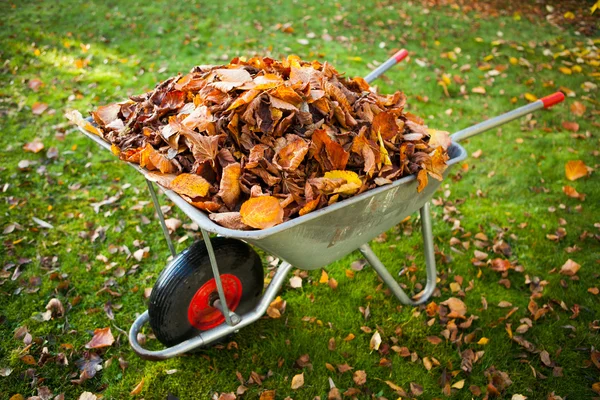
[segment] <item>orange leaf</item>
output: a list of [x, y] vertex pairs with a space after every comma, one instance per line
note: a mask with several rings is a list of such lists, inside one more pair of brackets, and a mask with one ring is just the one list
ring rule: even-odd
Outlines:
[[324, 171], [337, 170], [345, 170], [349, 157], [349, 153], [345, 151], [343, 147], [338, 143], [330, 138], [325, 129], [316, 129], [312, 136], [312, 143], [314, 151], [314, 157], [322, 167]]
[[295, 171], [302, 162], [309, 148], [308, 144], [302, 139], [297, 139], [288, 144], [280, 150], [276, 156], [275, 160], [275, 164], [279, 166], [286, 171]]
[[101, 348], [111, 346], [114, 342], [114, 338], [111, 332], [110, 327], [102, 328], [95, 329], [93, 338], [84, 346], [89, 349]]
[[229, 209], [233, 210], [238, 202], [241, 192], [239, 181], [241, 174], [241, 167], [239, 163], [228, 164], [224, 169], [220, 183], [220, 189], [218, 194]]
[[427, 186], [428, 182], [428, 178], [427, 171], [423, 169], [418, 172], [417, 177], [418, 184], [417, 191], [419, 193]]
[[130, 395], [134, 396], [140, 394], [143, 388], [144, 382], [144, 378], [142, 378], [142, 379], [135, 387], [130, 393]]
[[205, 179], [198, 175], [185, 173], [179, 175], [172, 181], [171, 185], [171, 189], [179, 194], [183, 194], [191, 198], [202, 197], [206, 197], [211, 186]]
[[374, 136], [381, 135], [382, 138], [386, 140], [390, 140], [396, 136], [399, 132], [399, 128], [396, 123], [396, 119], [393, 114], [389, 112], [383, 111], [376, 115], [373, 120], [371, 128], [372, 134]]
[[317, 206], [319, 203], [321, 196], [320, 198], [320, 194], [317, 198], [312, 200], [308, 202], [303, 206], [299, 212], [299, 215], [302, 216], [315, 210]]
[[579, 128], [579, 124], [575, 122], [565, 121], [562, 123], [563, 128], [569, 131], [576, 132], [578, 132]]
[[565, 275], [570, 276], [574, 276], [578, 272], [581, 267], [579, 264], [570, 259], [569, 258], [561, 268], [559, 273]]
[[284, 211], [280, 204], [278, 199], [272, 196], [262, 196], [252, 198], [243, 203], [240, 210], [242, 221], [245, 224], [258, 229], [264, 229], [272, 227], [279, 224], [283, 221]]
[[576, 189], [570, 186], [567, 185], [562, 187], [563, 192], [568, 196], [574, 198], [581, 199], [582, 201], [585, 199], [585, 195], [577, 192]]
[[159, 169], [163, 173], [172, 173], [177, 171], [177, 169], [173, 163], [164, 155], [159, 152], [152, 147], [148, 142], [145, 147], [140, 154], [140, 166], [144, 168], [145, 167], [149, 170]]
[[588, 172], [587, 168], [583, 161], [579, 160], [573, 160], [567, 162], [565, 166], [565, 173], [568, 180], [573, 181], [585, 176], [587, 176]]
[[118, 118], [118, 113], [120, 112], [121, 106], [117, 103], [99, 107], [91, 114], [96, 122], [103, 127], [109, 124]]
[[570, 109], [571, 113], [577, 116], [583, 116], [586, 110], [586, 106], [580, 102], [576, 101], [571, 104]]

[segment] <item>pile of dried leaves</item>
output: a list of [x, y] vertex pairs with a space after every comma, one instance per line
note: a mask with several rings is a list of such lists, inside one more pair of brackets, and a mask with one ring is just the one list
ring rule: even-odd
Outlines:
[[172, 77], [161, 83], [152, 91], [123, 102], [100, 107], [92, 113], [96, 126], [83, 119], [79, 113], [73, 111], [68, 117], [80, 126], [100, 136], [112, 144], [113, 152], [123, 160], [135, 163], [150, 171], [149, 178], [176, 192], [193, 205], [210, 213], [211, 219], [225, 227], [236, 229], [264, 229], [408, 175], [417, 174], [419, 192], [427, 185], [428, 175], [441, 181], [448, 157], [446, 151], [451, 142], [446, 132], [429, 129], [421, 118], [405, 111], [406, 97], [401, 91], [386, 96], [374, 93], [367, 82], [360, 77], [344, 78], [328, 63], [304, 62], [295, 55], [281, 61], [257, 57], [247, 61], [237, 58], [227, 65], [194, 67], [188, 75]]

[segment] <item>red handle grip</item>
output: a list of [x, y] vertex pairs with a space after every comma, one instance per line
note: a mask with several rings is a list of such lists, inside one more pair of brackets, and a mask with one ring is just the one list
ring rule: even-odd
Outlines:
[[401, 49], [401, 50], [394, 54], [393, 57], [396, 61], [396, 62], [400, 62], [401, 61], [408, 56], [408, 51], [405, 49]]
[[550, 95], [544, 97], [540, 99], [543, 102], [544, 108], [549, 108], [563, 101], [565, 98], [564, 94], [561, 92], [557, 92]]

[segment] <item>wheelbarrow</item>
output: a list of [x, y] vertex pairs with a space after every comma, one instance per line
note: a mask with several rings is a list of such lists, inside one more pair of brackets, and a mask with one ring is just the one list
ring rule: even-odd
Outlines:
[[[432, 179], [422, 192], [418, 193], [416, 176], [411, 175], [267, 229], [252, 231], [232, 230], [216, 224], [203, 212], [191, 205], [173, 191], [162, 189], [165, 195], [199, 226], [203, 240], [195, 243], [179, 254], [175, 252], [153, 184], [146, 176], [146, 182], [165, 237], [173, 258], [159, 276], [151, 292], [148, 310], [137, 317], [129, 330], [129, 342], [135, 353], [146, 360], [164, 360], [217, 342], [259, 319], [264, 315], [292, 268], [312, 270], [324, 267], [358, 249], [402, 304], [415, 306], [426, 302], [434, 292], [436, 284], [436, 270], [429, 201], [442, 182]], [[396, 225], [419, 210], [427, 276], [425, 289], [412, 299], [401, 287], [368, 245], [369, 241]], [[549, 107], [564, 100], [564, 95], [558, 92], [502, 115], [487, 120], [453, 134], [444, 179], [454, 166], [468, 157], [466, 151], [458, 142], [501, 125], [540, 109]], [[256, 246], [281, 260], [268, 286], [264, 289], [264, 273], [260, 257], [250, 245]], [[137, 336], [143, 326], [149, 322], [158, 340], [167, 347], [161, 350], [146, 350], [139, 342]], [[406, 50], [401, 50], [365, 78], [369, 83], [406, 56]], [[84, 134], [110, 152], [110, 145], [101, 138], [80, 128]], [[129, 164], [144, 175], [146, 171], [134, 164]]]

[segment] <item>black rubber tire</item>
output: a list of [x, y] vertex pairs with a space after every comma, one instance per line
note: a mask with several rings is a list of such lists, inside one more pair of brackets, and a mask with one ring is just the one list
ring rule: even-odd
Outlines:
[[[166, 346], [173, 346], [196, 335], [201, 332], [188, 321], [188, 307], [193, 297], [200, 287], [213, 278], [208, 252], [203, 241], [198, 241], [176, 256], [166, 268], [160, 274], [152, 290], [148, 308], [150, 325], [157, 339]], [[235, 275], [240, 281], [242, 285], [242, 294], [239, 304], [235, 310], [238, 315], [249, 311], [255, 307], [263, 291], [264, 281], [262, 262], [258, 254], [247, 244], [238, 240], [218, 237], [211, 240], [221, 275], [226, 274]]]

